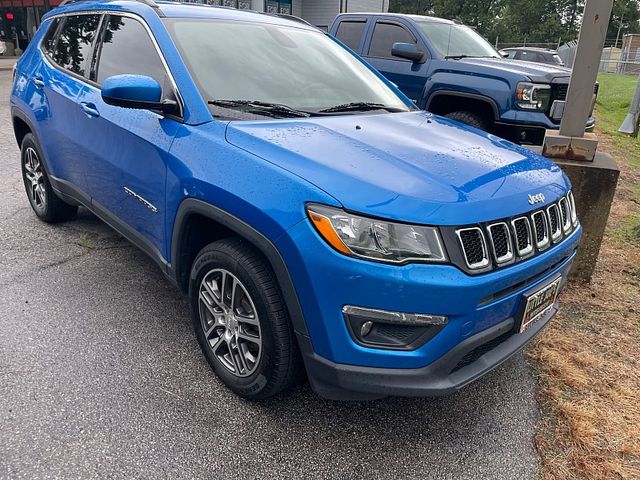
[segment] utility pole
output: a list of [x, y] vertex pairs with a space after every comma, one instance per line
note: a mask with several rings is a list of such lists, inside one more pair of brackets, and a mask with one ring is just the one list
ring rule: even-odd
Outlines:
[[614, 47], [617, 48], [620, 35], [622, 29], [624, 16], [624, 12], [623, 12], [620, 19], [619, 27], [617, 33], [616, 39]]

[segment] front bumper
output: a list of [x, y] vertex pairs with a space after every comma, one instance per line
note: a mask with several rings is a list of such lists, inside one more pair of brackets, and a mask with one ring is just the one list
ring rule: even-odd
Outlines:
[[394, 369], [376, 368], [339, 364], [330, 361], [316, 354], [312, 349], [310, 339], [303, 335], [298, 335], [298, 340], [312, 388], [319, 395], [325, 398], [335, 400], [371, 400], [388, 396], [441, 396], [453, 393], [492, 370], [518, 352], [544, 328], [557, 312], [558, 308], [557, 302], [550, 311], [522, 334], [513, 332], [515, 318], [510, 318], [463, 341], [438, 360], [422, 368], [410, 369]]
[[[560, 123], [552, 121], [544, 112], [530, 112], [518, 110], [510, 110], [503, 113], [499, 119], [495, 122], [495, 134], [510, 141], [520, 144], [542, 145], [546, 130], [558, 130], [560, 127]], [[596, 121], [594, 117], [590, 115], [585, 126], [585, 131], [590, 132], [594, 130]]]
[[[361, 260], [345, 256], [331, 249], [318, 235], [308, 221], [302, 221], [275, 242], [289, 269], [303, 313], [305, 328], [296, 331], [312, 386], [321, 395], [331, 398], [373, 398], [391, 395], [441, 395], [454, 391], [490, 370], [521, 348], [546, 324], [556, 311], [557, 306], [523, 334], [503, 336], [514, 328], [523, 295], [537, 290], [560, 276], [566, 279], [579, 242], [581, 228], [577, 229], [561, 243], [525, 261], [481, 275], [469, 276], [454, 266], [417, 264], [397, 266]], [[411, 313], [423, 313], [446, 316], [448, 320], [446, 326], [424, 344], [412, 350], [388, 350], [360, 345], [352, 338], [341, 310], [345, 305]], [[500, 337], [502, 342], [461, 368], [458, 363], [467, 354]]]

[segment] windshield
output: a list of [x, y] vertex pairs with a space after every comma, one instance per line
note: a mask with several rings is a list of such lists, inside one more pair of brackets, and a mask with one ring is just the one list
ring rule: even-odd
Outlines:
[[191, 73], [215, 116], [236, 119], [259, 118], [263, 117], [278, 118], [318, 115], [332, 115], [357, 112], [384, 113], [391, 111], [410, 111], [409, 107], [382, 81], [354, 56], [322, 32], [293, 27], [231, 21], [180, 19], [167, 20], [167, 25]]
[[500, 56], [494, 48], [480, 35], [472, 29], [466, 26], [462, 25], [434, 22], [418, 22], [420, 28], [425, 34], [429, 40], [433, 48], [443, 57], [489, 57], [500, 58]]

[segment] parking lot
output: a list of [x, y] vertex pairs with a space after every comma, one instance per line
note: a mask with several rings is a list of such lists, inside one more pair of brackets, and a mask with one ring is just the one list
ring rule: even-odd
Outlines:
[[438, 399], [388, 399], [367, 403], [336, 403], [320, 400], [305, 383], [281, 397], [259, 404], [245, 402], [224, 388], [208, 368], [192, 332], [186, 299], [166, 281], [154, 263], [84, 209], [75, 222], [54, 226], [40, 223], [31, 211], [20, 178], [19, 152], [14, 140], [9, 111], [10, 72], [0, 72], [0, 288], [0, 478], [86, 477], [285, 478], [384, 478], [503, 479], [537, 478], [538, 462], [532, 441], [538, 414], [534, 398], [535, 382], [521, 355], [455, 396]]

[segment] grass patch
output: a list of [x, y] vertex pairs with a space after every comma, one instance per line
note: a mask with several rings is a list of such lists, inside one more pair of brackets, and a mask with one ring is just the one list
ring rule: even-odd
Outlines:
[[637, 140], [616, 133], [628, 110], [637, 78], [605, 74], [599, 77], [600, 90], [596, 113], [598, 121], [597, 134], [600, 140], [599, 150], [611, 153], [620, 165], [621, 173], [595, 275], [591, 284], [570, 284], [561, 299], [562, 310], [528, 352], [539, 379], [539, 397], [543, 410], [543, 418], [535, 441], [542, 460], [544, 479], [640, 479], [640, 162], [640, 145]]

